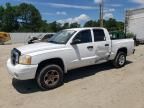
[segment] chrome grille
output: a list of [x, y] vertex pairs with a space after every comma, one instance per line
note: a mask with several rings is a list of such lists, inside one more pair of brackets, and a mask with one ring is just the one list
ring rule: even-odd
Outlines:
[[18, 63], [20, 54], [21, 54], [20, 51], [15, 48], [11, 51], [11, 62], [14, 66], [15, 65]]

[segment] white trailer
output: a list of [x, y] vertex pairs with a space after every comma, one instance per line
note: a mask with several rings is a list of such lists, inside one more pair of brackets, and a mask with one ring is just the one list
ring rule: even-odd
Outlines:
[[136, 35], [136, 39], [142, 42], [144, 41], [144, 8], [139, 8], [141, 9], [135, 9], [127, 10], [126, 13], [125, 28], [127, 33], [132, 33]]

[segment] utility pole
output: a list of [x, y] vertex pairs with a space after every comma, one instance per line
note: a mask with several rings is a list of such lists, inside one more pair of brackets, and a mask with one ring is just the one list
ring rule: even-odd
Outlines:
[[129, 16], [130, 14], [128, 9], [125, 9], [125, 17], [124, 30], [125, 34], [127, 34], [128, 23], [129, 21]]
[[99, 17], [101, 18], [99, 18], [100, 22], [100, 27], [103, 27], [103, 22], [104, 10], [104, 1], [102, 0], [101, 1], [99, 4], [100, 9], [100, 13]]

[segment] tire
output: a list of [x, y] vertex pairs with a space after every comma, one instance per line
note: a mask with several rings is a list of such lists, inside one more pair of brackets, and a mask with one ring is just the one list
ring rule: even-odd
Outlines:
[[63, 72], [60, 66], [56, 65], [50, 65], [43, 67], [39, 72], [39, 74], [37, 74], [36, 79], [38, 85], [42, 90], [46, 90], [53, 89], [57, 87], [58, 87], [63, 84]]
[[126, 61], [126, 53], [120, 51], [120, 53], [119, 51], [115, 58], [113, 62], [114, 67], [119, 68], [123, 67], [124, 65], [125, 67]]

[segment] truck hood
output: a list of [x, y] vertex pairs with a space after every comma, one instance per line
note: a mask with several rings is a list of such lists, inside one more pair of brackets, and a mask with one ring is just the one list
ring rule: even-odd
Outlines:
[[22, 56], [23, 54], [27, 54], [40, 51], [44, 50], [48, 50], [55, 49], [63, 48], [66, 46], [63, 44], [56, 44], [50, 43], [43, 42], [39, 43], [36, 43], [27, 45], [20, 47], [16, 48], [21, 52]]

